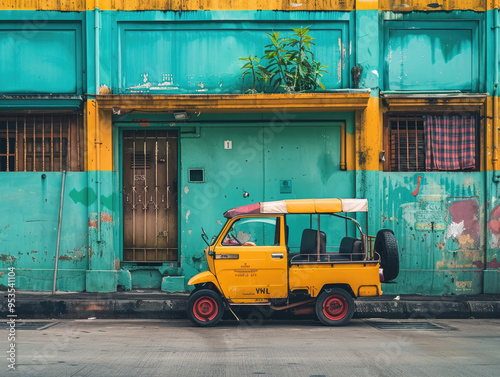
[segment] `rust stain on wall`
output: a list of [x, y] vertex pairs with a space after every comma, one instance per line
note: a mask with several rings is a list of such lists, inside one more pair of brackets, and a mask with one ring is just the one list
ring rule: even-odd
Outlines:
[[113, 217], [110, 215], [106, 213], [101, 213], [101, 221], [103, 222], [112, 223], [113, 221]]
[[97, 228], [97, 220], [89, 220], [88, 223], [88, 228]]

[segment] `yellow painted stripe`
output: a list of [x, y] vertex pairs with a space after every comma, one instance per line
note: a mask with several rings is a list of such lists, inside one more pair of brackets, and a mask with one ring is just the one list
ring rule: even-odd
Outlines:
[[[483, 117], [486, 129], [486, 133], [481, 132], [481, 137], [487, 140], [482, 139], [479, 144], [483, 146], [486, 145], [486, 161], [482, 161], [481, 166], [482, 171], [485, 167], [489, 171], [496, 170], [493, 161], [493, 111], [494, 97], [488, 97], [486, 101], [487, 116]], [[484, 160], [482, 155], [480, 158]]]
[[386, 11], [414, 11], [418, 10], [423, 11], [440, 11], [463, 10], [469, 10], [481, 12], [487, 9], [492, 9], [493, 0], [431, 0], [433, 1], [425, 0], [407, 0], [403, 1], [385, 0], [380, 0], [379, 9]]
[[315, 1], [291, 0], [287, 1], [283, 0], [0, 0], [0, 10], [43, 10], [66, 11], [76, 11], [93, 10], [96, 5], [101, 10], [119, 10], [132, 11], [136, 10], [141, 11], [145, 10], [180, 11], [213, 10], [273, 10], [296, 11], [324, 11], [329, 10], [350, 11], [355, 9], [355, 0], [321, 0]]
[[89, 2], [88, 7], [87, 6], [87, 0], [0, 0], [0, 10], [42, 10], [65, 11], [84, 11], [90, 9], [94, 9], [94, 2]]
[[377, 10], [379, 1], [377, 0], [356, 0], [356, 10]]
[[112, 128], [112, 115], [110, 111], [99, 110], [96, 100], [87, 100], [86, 105], [87, 139], [86, 171], [113, 171], [113, 151]]
[[100, 10], [123, 10], [128, 11], [159, 10], [166, 11], [227, 10], [272, 10], [295, 11], [325, 11], [334, 10], [339, 11], [366, 10], [403, 11], [441, 11], [462, 10], [483, 11], [493, 9], [499, 5], [495, 4], [495, 0], [435, 0], [431, 1], [425, 0], [407, 0], [403, 2], [391, 0], [321, 0], [315, 1], [291, 0], [287, 1], [283, 0], [0, 0], [0, 10], [43, 10], [66, 11], [76, 11], [93, 10], [97, 4]]
[[356, 170], [369, 170], [374, 171], [382, 169], [382, 165], [379, 160], [379, 155], [382, 150], [382, 141], [383, 121], [379, 106], [379, 97], [371, 97], [368, 102], [368, 105], [364, 111], [356, 117], [356, 131], [355, 135], [356, 143]]

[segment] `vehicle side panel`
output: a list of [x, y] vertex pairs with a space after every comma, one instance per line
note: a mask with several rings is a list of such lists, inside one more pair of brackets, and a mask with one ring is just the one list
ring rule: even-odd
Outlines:
[[379, 263], [373, 263], [368, 264], [360, 263], [352, 263], [344, 264], [340, 263], [336, 264], [314, 264], [292, 265], [289, 270], [289, 290], [292, 292], [296, 290], [307, 290], [311, 297], [317, 297], [323, 286], [333, 284], [346, 284], [350, 286], [356, 297], [361, 296], [375, 296], [382, 293], [380, 284], [379, 271]]

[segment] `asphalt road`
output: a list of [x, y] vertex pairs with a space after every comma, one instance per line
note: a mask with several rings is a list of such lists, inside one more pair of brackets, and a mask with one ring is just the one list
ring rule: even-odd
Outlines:
[[[326, 327], [315, 321], [260, 321], [256, 318], [255, 323], [226, 321], [213, 328], [195, 328], [186, 320], [63, 320], [53, 326], [40, 330], [24, 328], [18, 324], [16, 330], [15, 361], [16, 370], [9, 370], [6, 356], [0, 362], [0, 375], [5, 376], [190, 376], [371, 376], [500, 376], [500, 320], [443, 320], [419, 321], [375, 320], [384, 324], [395, 325], [397, 329], [377, 329], [364, 320], [352, 320], [348, 326], [337, 328]], [[3, 330], [0, 341], [4, 355], [9, 356], [8, 330]], [[429, 326], [440, 326], [427, 330], [407, 328]]]

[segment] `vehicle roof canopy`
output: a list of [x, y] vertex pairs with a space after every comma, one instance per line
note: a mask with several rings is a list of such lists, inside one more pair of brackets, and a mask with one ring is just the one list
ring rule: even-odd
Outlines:
[[359, 212], [368, 212], [368, 203], [367, 199], [347, 199], [331, 198], [329, 199], [301, 199], [287, 200], [268, 202], [263, 202], [237, 207], [229, 210], [224, 213], [224, 217], [231, 218], [242, 215], [255, 214], [321, 214]]

